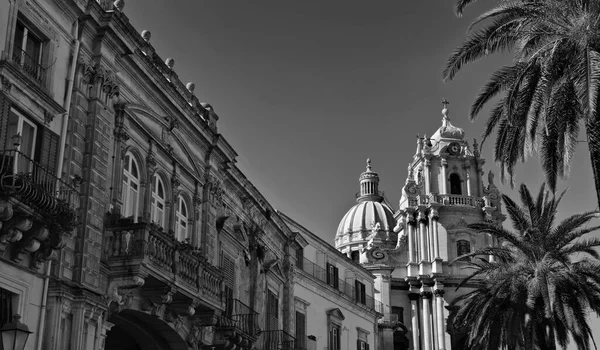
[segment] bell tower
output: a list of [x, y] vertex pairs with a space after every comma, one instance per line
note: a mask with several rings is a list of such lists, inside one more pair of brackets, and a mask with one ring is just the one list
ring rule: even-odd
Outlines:
[[405, 248], [406, 266], [396, 266], [395, 275], [402, 276], [409, 282], [409, 291], [411, 315], [412, 320], [422, 320], [422, 329], [418, 332], [413, 331], [421, 322], [411, 324], [413, 344], [421, 344], [421, 350], [446, 349], [460, 349], [463, 335], [461, 330], [447, 330], [451, 337], [446, 339], [445, 319], [449, 316], [444, 306], [459, 295], [465, 293], [464, 289], [457, 291], [450, 287], [445, 295], [445, 285], [454, 287], [470, 273], [463, 261], [455, 259], [474, 250], [497, 244], [491, 236], [468, 229], [468, 224], [488, 220], [500, 223], [505, 219], [501, 212], [500, 194], [494, 183], [494, 175], [489, 171], [487, 187], [483, 180], [483, 167], [485, 160], [480, 157], [479, 147], [475, 139], [471, 145], [466, 139], [464, 130], [455, 126], [450, 122], [448, 101], [443, 99], [442, 124], [431, 137], [417, 136], [416, 152], [408, 167], [408, 175], [403, 187], [398, 211], [395, 216], [400, 230], [399, 239]]

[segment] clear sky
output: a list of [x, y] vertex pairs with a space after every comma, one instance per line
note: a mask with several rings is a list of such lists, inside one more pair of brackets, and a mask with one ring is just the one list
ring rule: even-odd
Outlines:
[[[370, 158], [381, 179], [380, 188], [396, 208], [407, 173], [407, 165], [415, 151], [417, 133], [431, 135], [441, 124], [441, 98], [450, 100], [450, 117], [454, 125], [464, 128], [469, 139], [481, 136], [488, 110], [473, 124], [468, 119], [468, 110], [478, 91], [494, 68], [510, 62], [510, 57], [491, 57], [466, 68], [449, 84], [442, 83], [441, 72], [450, 52], [464, 40], [469, 22], [492, 3], [482, 0], [460, 19], [453, 16], [453, 0], [383, 1], [329, 0], [282, 1], [278, 0], [237, 1], [127, 0], [124, 11], [138, 30], [149, 29], [152, 34], [151, 42], [163, 59], [174, 58], [176, 71], [183, 82], [194, 81], [199, 100], [212, 104], [219, 117], [219, 130], [239, 154], [238, 165], [275, 208], [284, 212], [327, 241], [332, 242], [340, 219], [354, 203], [354, 194], [359, 190], [358, 177], [365, 168], [365, 159]], [[559, 187], [570, 188], [560, 207], [560, 217], [597, 208], [587, 145], [581, 142], [574, 160], [570, 178]], [[517, 183], [525, 182], [535, 193], [543, 180], [537, 157], [518, 167]], [[488, 160], [484, 170], [499, 171], [492, 158], [493, 138], [485, 144], [482, 156]], [[600, 341], [600, 321], [594, 318], [595, 338]], [[500, 186], [504, 192], [516, 196], [508, 186]]]

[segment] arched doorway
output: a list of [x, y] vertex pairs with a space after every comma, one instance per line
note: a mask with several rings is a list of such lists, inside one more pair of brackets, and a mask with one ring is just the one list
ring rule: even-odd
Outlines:
[[105, 344], [105, 350], [173, 350], [188, 349], [188, 345], [174, 329], [168, 324], [156, 316], [152, 316], [143, 312], [128, 309], [118, 313], [114, 314], [109, 317], [108, 321], [114, 324], [111, 330], [107, 333]]
[[107, 335], [105, 346], [105, 350], [143, 350], [133, 337], [126, 331], [122, 327], [114, 325]]

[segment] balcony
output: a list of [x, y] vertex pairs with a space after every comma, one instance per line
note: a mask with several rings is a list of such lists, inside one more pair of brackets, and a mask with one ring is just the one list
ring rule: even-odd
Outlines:
[[436, 194], [432, 193], [429, 195], [419, 195], [413, 198], [408, 198], [409, 206], [413, 207], [420, 206], [427, 206], [431, 204], [439, 204], [449, 206], [456, 206], [467, 207], [480, 208], [484, 207], [484, 199], [480, 197], [470, 196], [465, 195], [443, 194]]
[[42, 213], [52, 213], [64, 209], [59, 205], [62, 203], [72, 206], [78, 206], [79, 198], [79, 192], [72, 186], [65, 183], [61, 180], [51, 171], [19, 151], [15, 150], [4, 150], [0, 152], [0, 193], [4, 195], [13, 197], [17, 199], [22, 203]]
[[296, 350], [295, 343], [295, 338], [286, 332], [282, 330], [268, 330], [261, 333], [263, 348], [265, 350]]
[[20, 67], [22, 71], [40, 85], [40, 86], [45, 87], [46, 85], [47, 69], [42, 66], [39, 62], [39, 58], [32, 57], [25, 51], [14, 46], [12, 58], [12, 62], [19, 67]]
[[[0, 191], [2, 211], [0, 215], [0, 253], [12, 246], [12, 259], [19, 260], [23, 257], [20, 253], [35, 253], [31, 262], [32, 266], [38, 267], [41, 260], [52, 257], [53, 251], [63, 248], [63, 234], [70, 234], [76, 224], [77, 216], [75, 208], [79, 206], [79, 193], [74, 187], [63, 182], [51, 171], [19, 151], [13, 150], [0, 150]], [[35, 221], [43, 221], [43, 224], [35, 224]]]
[[368, 308], [380, 312], [383, 308], [382, 303], [376, 300], [372, 296], [366, 295], [357, 295], [355, 288], [352, 284], [348, 283], [344, 280], [340, 279], [337, 281], [328, 280], [328, 277], [326, 269], [305, 258], [304, 257], [302, 263], [297, 263], [297, 267], [301, 270], [332, 288], [352, 299], [357, 304], [366, 306]]
[[155, 224], [135, 223], [130, 219], [109, 220], [106, 227], [107, 233], [104, 238], [103, 262], [108, 266], [112, 277], [135, 274], [150, 276], [165, 285], [175, 284], [179, 293], [188, 298], [202, 297], [203, 306], [214, 310], [223, 308], [221, 293], [223, 274], [218, 268], [209, 263], [205, 257], [196, 249], [185, 243], [178, 242], [173, 235], [163, 231]]
[[[241, 334], [242, 338], [249, 338], [250, 343], [254, 342], [259, 332], [258, 324], [258, 313], [248, 306], [237, 299], [230, 299], [226, 301], [225, 313], [224, 311], [221, 315], [217, 327], [218, 331], [230, 331], [237, 334]], [[241, 338], [240, 341], [244, 341]]]

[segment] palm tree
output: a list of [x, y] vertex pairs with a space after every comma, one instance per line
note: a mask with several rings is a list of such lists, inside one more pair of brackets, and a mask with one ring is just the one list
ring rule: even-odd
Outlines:
[[484, 248], [456, 259], [471, 258], [467, 265], [475, 271], [460, 283], [459, 288], [466, 285], [475, 286], [475, 289], [454, 300], [451, 306], [460, 306], [451, 321], [455, 328], [469, 328], [468, 347], [480, 349], [556, 349], [556, 343], [565, 349], [571, 337], [580, 350], [591, 349], [589, 339], [593, 340], [587, 317], [588, 309], [600, 316], [600, 256], [594, 248], [600, 246], [600, 237], [586, 239], [582, 236], [597, 230], [600, 226], [584, 228], [599, 212], [588, 212], [572, 216], [555, 225], [555, 215], [562, 194], [557, 198], [543, 187], [535, 199], [526, 186], [522, 184], [519, 190], [522, 206], [517, 205], [510, 197], [503, 194], [502, 198], [511, 221], [513, 230], [508, 230], [493, 222], [483, 222], [469, 225], [469, 228], [483, 234], [489, 234], [502, 242], [501, 246]]
[[[597, 107], [600, 96], [600, 0], [516, 0], [505, 1], [477, 18], [469, 28], [469, 38], [451, 54], [443, 73], [445, 81], [452, 80], [458, 71], [465, 65], [493, 53], [511, 50], [514, 55], [513, 64], [501, 68], [494, 72], [471, 106], [470, 117], [474, 120], [485, 105], [497, 96], [501, 97], [491, 112], [483, 135], [484, 141], [496, 128], [495, 160], [500, 163], [502, 181], [508, 174], [512, 187], [515, 164], [534, 152], [539, 152], [550, 189], [555, 190], [557, 177], [566, 177], [578, 140], [580, 122], [585, 128], [598, 200], [600, 205], [600, 114]], [[459, 16], [464, 8], [477, 0], [456, 0], [456, 11]], [[482, 28], [475, 31], [474, 27], [483, 24]]]

